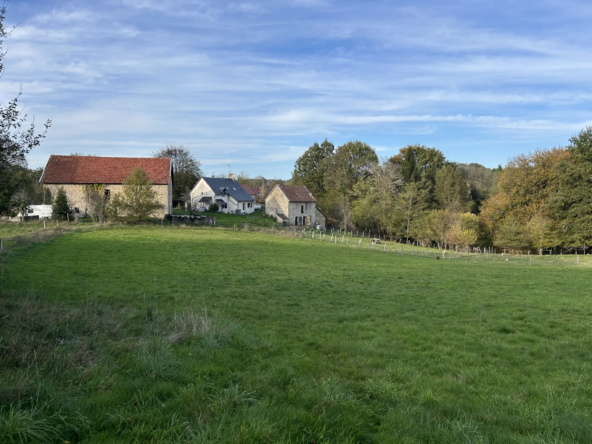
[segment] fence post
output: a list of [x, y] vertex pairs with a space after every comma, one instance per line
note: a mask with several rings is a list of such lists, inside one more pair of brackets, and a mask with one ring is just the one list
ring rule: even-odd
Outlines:
[[555, 258], [553, 253], [552, 255], [553, 263], [551, 264], [555, 265]]

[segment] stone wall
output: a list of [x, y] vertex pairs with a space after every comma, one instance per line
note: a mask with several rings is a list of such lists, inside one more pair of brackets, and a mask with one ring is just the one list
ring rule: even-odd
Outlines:
[[316, 204], [313, 202], [290, 202], [289, 207], [289, 213], [285, 215], [289, 217], [289, 226], [297, 225], [300, 226], [314, 226], [316, 217]]
[[276, 186], [272, 191], [267, 197], [265, 201], [265, 214], [276, 217], [276, 221], [280, 223], [284, 221], [281, 218], [277, 218], [277, 214], [283, 214], [288, 217], [289, 211], [289, 201], [281, 190]]
[[326, 228], [326, 219], [324, 215], [319, 210], [315, 205], [315, 223], [317, 223], [320, 225], [320, 229], [323, 230], [327, 229]]
[[[44, 186], [49, 188], [54, 199], [59, 188], [63, 187], [66, 192], [69, 204], [72, 210], [78, 207], [80, 214], [84, 214], [88, 211], [88, 206], [85, 199], [83, 189], [85, 185], [77, 184], [68, 184], [62, 185], [52, 184], [48, 184]], [[162, 206], [162, 209], [155, 212], [153, 216], [162, 218], [165, 214], [169, 214], [172, 210], [172, 184], [166, 185], [153, 185], [158, 200]], [[123, 185], [105, 185], [105, 190], [109, 190], [111, 196], [123, 192]]]

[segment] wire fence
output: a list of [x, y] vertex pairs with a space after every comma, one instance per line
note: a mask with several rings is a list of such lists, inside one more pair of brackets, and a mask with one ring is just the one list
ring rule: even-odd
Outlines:
[[[134, 226], [162, 226], [170, 228], [186, 228], [194, 226], [203, 229], [221, 229], [265, 233], [305, 239], [310, 241], [355, 249], [375, 251], [384, 254], [406, 256], [419, 259], [426, 259], [475, 264], [514, 266], [520, 265], [527, 266], [592, 267], [592, 259], [589, 254], [580, 254], [578, 249], [574, 248], [562, 250], [557, 255], [555, 250], [543, 250], [541, 254], [537, 254], [509, 251], [495, 251], [491, 248], [473, 249], [469, 251], [446, 250], [422, 246], [381, 237], [374, 237], [372, 233], [331, 229], [324, 231], [304, 227], [286, 226], [279, 224], [270, 226], [252, 225], [248, 218], [234, 223], [214, 224], [204, 224], [181, 223], [177, 221], [150, 220], [134, 224]], [[76, 222], [56, 221], [49, 220], [25, 223], [33, 229], [26, 233], [0, 236], [0, 253], [11, 247], [42, 241], [65, 232], [92, 229], [103, 226], [82, 219]], [[114, 224], [106, 224], [107, 228]]]

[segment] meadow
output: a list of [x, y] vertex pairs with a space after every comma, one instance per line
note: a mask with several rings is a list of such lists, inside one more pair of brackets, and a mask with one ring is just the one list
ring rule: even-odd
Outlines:
[[307, 237], [207, 228], [117, 226], [68, 232], [20, 246], [13, 244], [0, 255], [0, 442], [13, 442], [372, 443], [592, 443], [592, 402], [589, 267], [509, 265], [502, 260], [486, 262], [482, 255], [471, 259], [437, 260], [430, 256], [390, 253], [367, 245], [364, 249]]

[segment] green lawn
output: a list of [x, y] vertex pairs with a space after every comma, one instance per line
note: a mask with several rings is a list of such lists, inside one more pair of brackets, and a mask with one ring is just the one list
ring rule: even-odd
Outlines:
[[369, 247], [359, 248], [311, 238], [203, 228], [116, 227], [70, 234], [4, 252], [0, 259], [0, 442], [9, 442], [21, 430], [24, 442], [38, 442], [43, 438], [74, 442], [377, 443], [547, 443], [592, 442], [592, 402], [589, 267], [538, 266], [490, 261], [442, 260], [396, 253]]

